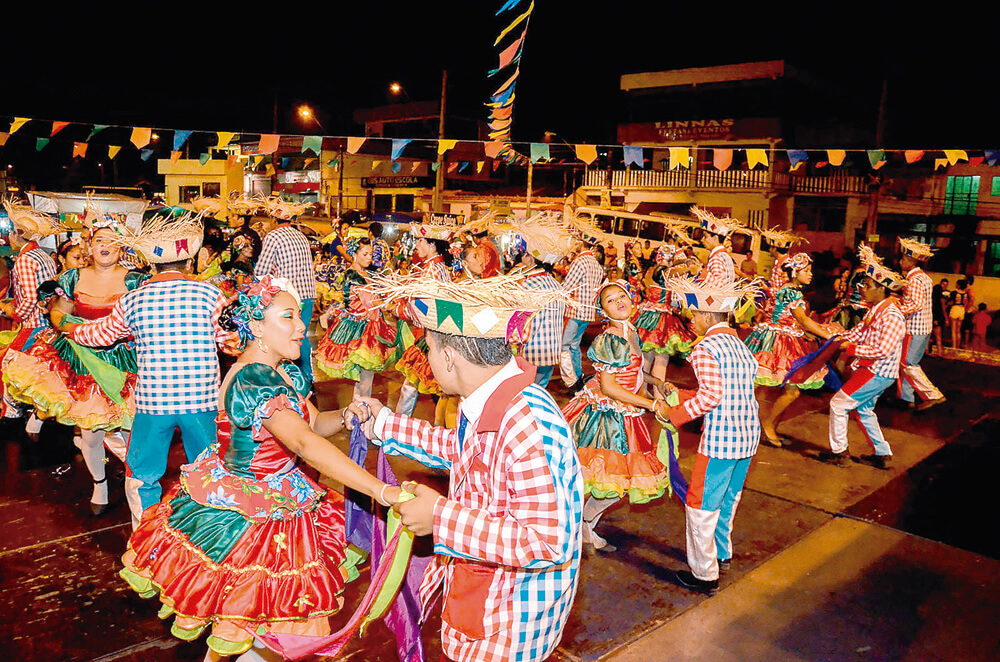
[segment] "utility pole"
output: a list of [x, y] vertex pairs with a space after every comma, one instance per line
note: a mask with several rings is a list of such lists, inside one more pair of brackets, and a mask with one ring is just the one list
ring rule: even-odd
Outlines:
[[[865, 239], [877, 232], [878, 205], [881, 186], [881, 177], [876, 175], [878, 181], [871, 184], [869, 205], [866, 226]], [[886, 121], [886, 113], [888, 89], [888, 76], [886, 71], [883, 77], [875, 139], [877, 148], [881, 149], [884, 145], [884, 136]]]
[[342, 212], [343, 198], [344, 170], [345, 165], [344, 162], [344, 146], [342, 145], [339, 150], [338, 169], [339, 171], [338, 186], [337, 218], [341, 217]]
[[[437, 163], [435, 186], [432, 204], [434, 211], [440, 213], [444, 211], [443, 206], [444, 177], [445, 171], [443, 165], [444, 155], [439, 146], [436, 162]], [[445, 123], [446, 103], [447, 70], [444, 70], [442, 76], [438, 133], [438, 141], [444, 140]]]
[[526, 209], [525, 216], [526, 219], [530, 217], [533, 180], [533, 161], [529, 159], [527, 178]]

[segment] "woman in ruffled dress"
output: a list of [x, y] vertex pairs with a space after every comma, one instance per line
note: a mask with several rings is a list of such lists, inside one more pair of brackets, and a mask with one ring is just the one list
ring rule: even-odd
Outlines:
[[775, 402], [761, 423], [765, 442], [780, 448], [783, 444], [776, 430], [777, 421], [790, 404], [797, 399], [803, 389], [818, 389], [824, 385], [828, 369], [824, 366], [815, 372], [785, 384], [787, 373], [795, 360], [816, 350], [817, 345], [813, 337], [827, 339], [840, 330], [836, 325], [818, 323], [811, 318], [801, 288], [813, 282], [812, 260], [808, 254], [799, 252], [785, 259], [782, 267], [787, 278], [787, 284], [777, 291], [768, 318], [754, 327], [745, 343], [759, 363], [756, 385], [783, 388], [783, 393]]
[[666, 367], [670, 356], [687, 354], [690, 350], [695, 337], [688, 324], [671, 304], [671, 293], [665, 284], [670, 277], [681, 274], [685, 268], [685, 254], [674, 246], [665, 245], [658, 249], [655, 259], [656, 264], [649, 269], [644, 298], [637, 307], [635, 326], [643, 351], [652, 364], [650, 374], [661, 381], [666, 377]]
[[218, 442], [191, 464], [183, 466], [180, 480], [159, 503], [147, 509], [129, 542], [121, 575], [142, 597], [160, 596], [162, 618], [174, 615], [173, 635], [191, 641], [209, 629], [207, 661], [242, 653], [241, 661], [273, 658], [253, 637], [261, 633], [325, 636], [330, 633], [329, 617], [343, 605], [345, 544], [343, 495], [319, 484], [320, 473], [387, 506], [398, 500], [400, 488], [381, 483], [325, 439], [341, 431], [356, 413], [350, 409], [320, 413], [306, 398], [311, 386], [295, 364], [305, 330], [295, 289], [285, 280], [269, 276], [250, 285], [223, 314], [240, 334], [243, 351], [221, 385], [218, 419]]
[[321, 326], [330, 330], [318, 343], [316, 360], [319, 368], [333, 379], [347, 378], [356, 381], [355, 396], [371, 397], [374, 374], [383, 372], [393, 366], [401, 354], [397, 345], [397, 325], [386, 318], [376, 299], [365, 288], [368, 282], [367, 271], [372, 262], [373, 245], [368, 238], [362, 238], [354, 251], [352, 266], [344, 275], [343, 294], [346, 311], [342, 311], [333, 324], [329, 325], [330, 310], [320, 316]]
[[631, 503], [645, 503], [661, 496], [671, 487], [668, 470], [657, 457], [656, 446], [642, 417], [646, 411], [656, 411], [660, 406], [661, 418], [666, 421], [666, 404], [659, 394], [651, 398], [641, 394], [645, 382], [661, 388], [662, 382], [644, 375], [640, 340], [630, 322], [633, 310], [631, 296], [624, 281], [603, 284], [597, 294], [597, 300], [609, 326], [592, 343], [588, 353], [597, 374], [585, 383], [584, 387], [562, 410], [576, 440], [587, 496], [583, 509], [584, 543], [606, 551], [616, 550], [593, 530], [603, 513], [627, 495]]
[[[134, 344], [131, 339], [93, 351], [79, 346], [50, 328], [42, 332], [26, 352], [9, 351], [3, 361], [4, 382], [11, 398], [33, 405], [40, 419], [52, 418], [65, 425], [80, 427], [80, 438], [74, 440], [79, 447], [94, 482], [90, 505], [95, 516], [104, 513], [109, 505], [105, 445], [124, 461], [125, 442], [120, 431], [130, 429], [135, 410], [134, 397], [137, 365]], [[111, 223], [100, 223], [93, 229], [89, 244], [90, 266], [67, 269], [57, 276], [59, 301], [54, 304], [52, 315], [54, 323], [61, 322], [66, 314], [86, 320], [99, 319], [109, 314], [120, 297], [141, 285], [149, 275], [122, 267], [119, 263], [122, 251], [115, 239], [117, 232]]]

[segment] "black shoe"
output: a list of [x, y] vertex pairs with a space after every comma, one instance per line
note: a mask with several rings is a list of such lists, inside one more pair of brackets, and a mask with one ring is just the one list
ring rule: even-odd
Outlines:
[[570, 386], [568, 390], [571, 395], [575, 395], [585, 387], [586, 381], [584, 377], [580, 377], [579, 379]]
[[844, 467], [849, 466], [851, 458], [849, 451], [845, 451], [838, 453], [826, 450], [822, 450], [817, 456], [820, 461], [837, 466]]
[[720, 575], [725, 574], [730, 569], [731, 565], [732, 559], [718, 559], [718, 563]]
[[695, 577], [690, 571], [684, 570], [676, 572], [676, 577], [679, 583], [684, 586], [698, 591], [710, 596], [716, 593], [718, 589], [718, 580], [702, 580]]
[[919, 405], [915, 406], [916, 410], [921, 412], [943, 403], [947, 401], [946, 397], [943, 396], [940, 398], [925, 401]]
[[856, 462], [863, 464], [882, 470], [890, 470], [892, 467], [892, 455], [880, 455], [872, 454], [870, 455], [864, 455], [854, 458]]

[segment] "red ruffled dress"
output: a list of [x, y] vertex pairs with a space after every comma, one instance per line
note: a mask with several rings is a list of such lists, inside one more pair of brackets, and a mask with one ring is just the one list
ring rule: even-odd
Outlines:
[[643, 352], [651, 351], [661, 354], [673, 355], [677, 354], [684, 355], [690, 351], [696, 336], [680, 316], [677, 309], [671, 306], [671, 292], [659, 284], [646, 287], [646, 298], [638, 305], [634, 322]]
[[627, 495], [632, 503], [644, 503], [661, 496], [671, 487], [667, 469], [657, 457], [657, 446], [652, 442], [649, 430], [643, 419], [644, 409], [612, 399], [603, 393], [600, 385], [601, 373], [613, 373], [616, 384], [636, 394], [643, 385], [643, 356], [632, 351], [629, 342], [618, 335], [606, 331], [594, 339], [588, 354], [598, 374], [590, 379], [579, 394], [569, 401], [562, 411], [573, 432], [585, 482], [585, 492], [597, 498], [613, 498]]
[[[789, 369], [795, 360], [816, 350], [818, 345], [802, 328], [795, 319], [793, 312], [797, 307], [806, 310], [807, 306], [800, 289], [791, 285], [786, 285], [778, 291], [768, 319], [756, 325], [744, 342], [759, 363], [756, 384], [767, 386], [782, 386]], [[818, 389], [824, 385], [828, 370], [825, 366], [810, 375], [803, 375], [792, 384], [801, 389]]]
[[175, 617], [171, 632], [180, 639], [193, 640], [211, 626], [208, 645], [220, 654], [232, 655], [248, 651], [259, 628], [274, 633], [319, 636], [330, 634], [329, 616], [341, 610], [345, 574], [340, 567], [345, 557], [344, 496], [318, 484], [318, 473], [274, 438], [261, 423], [278, 411], [289, 408], [308, 420], [305, 398], [310, 386], [296, 365], [282, 365], [295, 386], [289, 385], [276, 370], [261, 364], [248, 364], [240, 369], [226, 390], [225, 411], [218, 415], [218, 443], [204, 452], [194, 463], [183, 466], [180, 480], [159, 503], [147, 509], [130, 539], [120, 575], [143, 597], [161, 597], [160, 618]]
[[[130, 338], [107, 348], [82, 348], [54, 329], [46, 329], [36, 335], [33, 342], [23, 352], [12, 347], [3, 356], [3, 379], [8, 395], [15, 400], [34, 406], [37, 417], [44, 419], [52, 418], [65, 425], [91, 430], [130, 429], [135, 412], [134, 394], [137, 378], [137, 366], [134, 343]], [[58, 278], [60, 295], [74, 304], [74, 315], [85, 320], [99, 319], [109, 314], [123, 293], [104, 296], [90, 294], [76, 288], [80, 274], [76, 268], [62, 272]], [[138, 272], [127, 272], [125, 279], [126, 292], [135, 289], [148, 279], [148, 275]]]

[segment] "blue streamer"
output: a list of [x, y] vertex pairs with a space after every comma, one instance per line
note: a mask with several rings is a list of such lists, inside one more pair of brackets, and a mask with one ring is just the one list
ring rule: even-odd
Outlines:
[[[372, 513], [358, 504], [356, 500], [360, 495], [353, 490], [345, 489], [345, 528], [347, 541], [370, 553], [372, 549], [373, 519]], [[349, 458], [359, 466], [364, 467], [368, 452], [368, 441], [357, 418], [354, 418], [349, 447]]]

